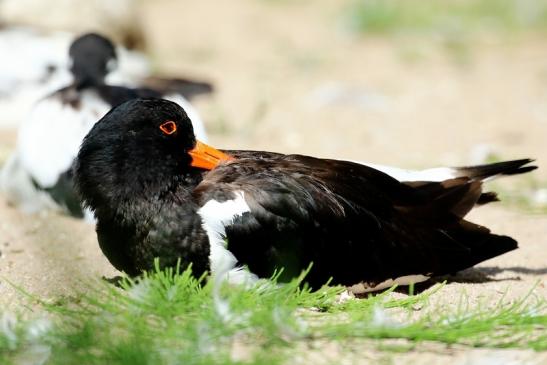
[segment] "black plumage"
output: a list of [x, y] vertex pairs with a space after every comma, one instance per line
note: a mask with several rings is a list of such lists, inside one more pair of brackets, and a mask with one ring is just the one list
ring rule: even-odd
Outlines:
[[[375, 169], [352, 162], [256, 151], [225, 151], [233, 160], [221, 162], [210, 170], [193, 167], [193, 154], [197, 145], [191, 125], [184, 111], [176, 105], [165, 100], [143, 99], [127, 102], [114, 109], [95, 125], [83, 142], [75, 169], [76, 183], [85, 202], [96, 213], [98, 239], [104, 253], [117, 268], [133, 275], [152, 267], [154, 256], [164, 265], [173, 265], [180, 257], [184, 266], [192, 263], [196, 275], [212, 268], [212, 241], [200, 211], [209, 201], [227, 202], [242, 194], [247, 208], [224, 224], [223, 238], [227, 240], [227, 248], [235, 257], [239, 266], [244, 266], [260, 277], [269, 277], [276, 270], [283, 268], [282, 279], [290, 279], [313, 262], [307, 281], [314, 286], [322, 285], [331, 277], [336, 284], [352, 285], [361, 282], [372, 288], [386, 280], [412, 275], [428, 276], [452, 273], [517, 248], [517, 242], [509, 237], [492, 234], [487, 228], [465, 221], [464, 217], [476, 204], [489, 199], [482, 194], [482, 178], [506, 171], [492, 166], [474, 170], [472, 174], [438, 182], [400, 182]], [[509, 172], [529, 171], [534, 167], [523, 167], [527, 162], [510, 163]], [[176, 123], [176, 132], [167, 135], [160, 127], [168, 121]]]

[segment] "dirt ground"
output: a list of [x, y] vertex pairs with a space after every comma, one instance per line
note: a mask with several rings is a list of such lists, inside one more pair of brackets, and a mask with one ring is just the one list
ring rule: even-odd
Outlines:
[[[202, 98], [196, 102], [210, 130], [212, 144], [218, 147], [258, 149], [370, 161], [407, 167], [428, 167], [482, 162], [489, 153], [505, 159], [535, 157], [540, 168], [530, 178], [514, 177], [509, 180], [531, 179], [547, 187], [547, 169], [542, 168], [547, 161], [547, 42], [536, 36], [502, 39], [492, 37], [473, 42], [457, 53], [449, 50], [436, 37], [356, 37], [343, 25], [340, 6], [328, 0], [289, 2], [246, 0], [204, 0], [196, 2], [162, 1], [142, 1], [140, 14], [150, 53], [158, 72], [206, 78], [216, 85], [214, 98]], [[54, 299], [71, 293], [80, 283], [117, 274], [99, 251], [93, 227], [83, 222], [53, 214], [25, 215], [8, 206], [0, 198], [0, 306], [14, 308], [20, 304], [20, 295], [7, 281], [41, 297]], [[520, 249], [481, 264], [478, 268], [454, 277], [434, 298], [440, 303], [455, 304], [463, 290], [475, 301], [496, 301], [507, 291], [508, 299], [524, 295], [535, 285], [537, 295], [547, 297], [547, 215], [537, 215], [499, 203], [474, 210], [469, 219], [487, 226], [497, 233], [511, 235], [519, 241]], [[530, 351], [474, 350], [433, 346], [407, 354], [393, 355], [393, 363], [486, 364], [547, 364], [547, 353], [537, 354]], [[361, 357], [358, 350], [350, 355], [330, 344], [323, 358], [333, 363], [372, 363], [384, 361], [386, 354], [367, 350]], [[0, 153], [5, 154], [14, 144], [14, 131], [5, 130], [0, 133]], [[323, 354], [317, 349], [306, 362], [314, 361], [314, 354]]]

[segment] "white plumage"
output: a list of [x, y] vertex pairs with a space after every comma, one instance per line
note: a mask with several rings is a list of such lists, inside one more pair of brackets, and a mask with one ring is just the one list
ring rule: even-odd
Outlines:
[[359, 161], [354, 161], [357, 163], [362, 164], [383, 172], [400, 181], [426, 181], [437, 182], [458, 177], [457, 169], [445, 167], [440, 167], [421, 170], [410, 170], [389, 166], [365, 162]]
[[81, 108], [75, 109], [70, 104], [63, 104], [58, 94], [39, 101], [28, 116], [21, 124], [18, 135], [16, 154], [20, 156], [21, 165], [34, 179], [41, 187], [51, 187], [56, 183], [59, 175], [68, 170], [77, 154], [81, 141], [97, 121], [110, 110], [110, 105], [105, 102], [92, 90], [83, 90], [81, 94]]
[[224, 280], [234, 284], [240, 284], [249, 285], [257, 281], [258, 277], [244, 268], [236, 267], [237, 260], [233, 254], [228, 250], [226, 239], [226, 227], [232, 224], [234, 219], [246, 213], [251, 211], [245, 200], [243, 192], [236, 192], [234, 199], [221, 202], [214, 200], [210, 200], [197, 211], [202, 219], [203, 227], [207, 234], [210, 246], [210, 254], [209, 259], [211, 272], [217, 282]]

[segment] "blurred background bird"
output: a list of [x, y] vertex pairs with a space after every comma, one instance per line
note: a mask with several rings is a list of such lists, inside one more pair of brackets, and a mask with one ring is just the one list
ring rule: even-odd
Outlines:
[[67, 65], [58, 64], [53, 68], [45, 63], [44, 77], [39, 77], [36, 81], [44, 83], [40, 91], [46, 92], [64, 82], [64, 86], [43, 97], [30, 109], [30, 113], [20, 122], [16, 150], [9, 158], [2, 171], [0, 183], [10, 202], [28, 212], [33, 212], [45, 209], [61, 210], [77, 217], [83, 217], [84, 213], [72, 185], [71, 165], [83, 138], [94, 124], [99, 119], [113, 107], [125, 101], [138, 97], [164, 97], [179, 104], [189, 113], [197, 135], [207, 140], [203, 121], [187, 99], [200, 94], [213, 92], [210, 83], [181, 79], [158, 78], [144, 75], [142, 71], [130, 69], [137, 63], [129, 64], [126, 70], [113, 75], [114, 80], [129, 86], [119, 86], [106, 78], [117, 69], [118, 59], [116, 48], [108, 38], [95, 33], [89, 33], [76, 38], [69, 47], [69, 61]]

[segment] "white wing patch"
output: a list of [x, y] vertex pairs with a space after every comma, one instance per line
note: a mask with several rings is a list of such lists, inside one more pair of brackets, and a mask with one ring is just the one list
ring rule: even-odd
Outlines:
[[409, 170], [395, 167], [376, 164], [358, 161], [353, 161], [353, 162], [370, 167], [385, 173], [385, 174], [389, 175], [397, 180], [402, 182], [419, 181], [425, 181], [438, 182], [458, 177], [457, 172], [454, 168], [443, 167], [433, 168], [422, 170]]
[[204, 124], [199, 114], [195, 108], [181, 95], [177, 94], [170, 94], [163, 97], [168, 100], [176, 103], [182, 107], [185, 111], [190, 119], [191, 120], [196, 138], [201, 141], [207, 143], [208, 140]]
[[55, 184], [60, 174], [69, 169], [78, 152], [82, 140], [97, 121], [108, 112], [111, 107], [94, 92], [88, 89], [82, 92], [79, 108], [74, 108], [70, 105], [62, 103], [59, 96], [55, 95], [44, 99], [36, 104], [27, 119], [23, 120], [19, 131], [16, 152], [23, 168], [43, 187], [49, 187]]
[[251, 211], [245, 200], [243, 191], [235, 192], [236, 197], [234, 199], [222, 202], [211, 200], [198, 210], [198, 214], [202, 217], [202, 225], [208, 236], [210, 245], [210, 257], [209, 255], [211, 273], [217, 280], [226, 279], [228, 282], [238, 284], [252, 284], [258, 280], [257, 276], [245, 269], [236, 266], [237, 260], [233, 254], [227, 248], [227, 244], [225, 240], [226, 234], [225, 227], [233, 223], [234, 219], [246, 213]]
[[431, 276], [419, 275], [408, 275], [393, 279], [388, 279], [380, 283], [375, 285], [371, 285], [365, 282], [362, 282], [349, 287], [349, 291], [355, 294], [361, 294], [380, 290], [389, 288], [396, 284], [399, 285], [409, 285], [421, 282], [428, 280]]

